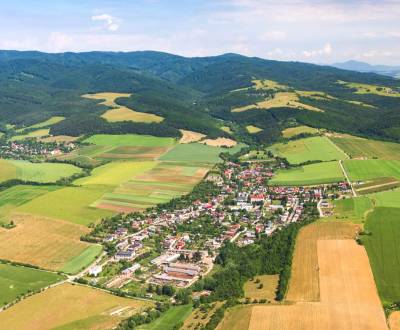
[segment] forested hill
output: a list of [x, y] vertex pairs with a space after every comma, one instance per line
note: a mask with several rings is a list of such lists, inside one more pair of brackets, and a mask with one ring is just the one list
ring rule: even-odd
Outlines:
[[[212, 137], [234, 135], [238, 140], [261, 142], [269, 141], [279, 137], [281, 128], [296, 122], [315, 127], [323, 127], [342, 132], [395, 140], [400, 140], [400, 81], [386, 76], [342, 70], [332, 67], [293, 62], [281, 62], [230, 54], [212, 57], [188, 58], [154, 51], [134, 52], [96, 52], [51, 54], [34, 52], [0, 51], [0, 130], [5, 130], [6, 124], [15, 124], [16, 128], [34, 124], [56, 115], [67, 118], [51, 128], [53, 134], [89, 134], [95, 132], [105, 132], [118, 133], [133, 132], [172, 136], [179, 136], [178, 129], [188, 129], [204, 133]], [[131, 97], [118, 99], [118, 103], [140, 112], [149, 112], [165, 118], [162, 122], [149, 124], [128, 122], [111, 123], [100, 117], [109, 108], [97, 104], [98, 101], [81, 98], [84, 93], [111, 92], [132, 93]], [[246, 129], [250, 125], [257, 126], [261, 131], [251, 134]], [[228, 133], [220, 127], [229, 127], [233, 133]]]

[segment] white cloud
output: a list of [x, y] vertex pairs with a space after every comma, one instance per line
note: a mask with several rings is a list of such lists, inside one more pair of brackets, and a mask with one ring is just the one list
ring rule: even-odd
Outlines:
[[117, 31], [119, 28], [119, 19], [108, 14], [103, 14], [99, 15], [95, 15], [90, 18], [94, 21], [103, 21], [106, 23], [102, 26], [102, 30], [103, 29], [113, 32]]
[[324, 55], [329, 55], [331, 54], [333, 50], [331, 45], [330, 43], [326, 43], [321, 49], [311, 50], [307, 50], [302, 52], [303, 55], [307, 58], [309, 58]]
[[74, 38], [67, 34], [60, 32], [52, 32], [49, 37], [49, 39], [48, 44], [49, 44], [48, 48], [55, 52], [59, 52], [66, 51], [72, 47], [74, 46]]
[[282, 31], [267, 31], [261, 38], [262, 40], [267, 41], [280, 41], [286, 39], [287, 35], [286, 32]]

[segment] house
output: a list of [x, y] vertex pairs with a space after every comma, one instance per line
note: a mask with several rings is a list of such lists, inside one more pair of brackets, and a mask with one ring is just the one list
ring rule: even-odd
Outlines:
[[134, 264], [130, 267], [126, 269], [124, 269], [121, 273], [124, 275], [130, 275], [134, 273], [138, 270], [139, 270], [141, 266], [139, 265], [141, 264], [136, 263]]
[[92, 267], [89, 270], [89, 275], [97, 277], [102, 271], [102, 266], [97, 265]]
[[115, 255], [115, 259], [118, 260], [128, 260], [132, 259], [135, 255], [135, 251], [130, 249], [129, 249], [125, 251], [120, 251]]

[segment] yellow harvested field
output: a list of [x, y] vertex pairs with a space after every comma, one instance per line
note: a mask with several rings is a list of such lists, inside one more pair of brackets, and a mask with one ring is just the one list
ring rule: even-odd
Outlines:
[[157, 123], [163, 121], [164, 118], [156, 115], [142, 112], [138, 112], [131, 109], [125, 106], [118, 105], [116, 102], [116, 98], [126, 97], [130, 97], [132, 94], [124, 93], [119, 93], [103, 92], [105, 93], [87, 94], [82, 95], [82, 97], [90, 99], [101, 100], [105, 100], [99, 103], [100, 104], [113, 108], [105, 112], [101, 117], [105, 119], [110, 122], [132, 121], [135, 122], [146, 122], [148, 123], [153, 122]]
[[256, 108], [257, 109], [268, 109], [282, 107], [287, 107], [299, 109], [320, 112], [324, 111], [320, 109], [306, 104], [300, 103], [298, 95], [294, 92], [277, 92], [272, 98], [259, 102], [255, 104], [245, 106], [232, 109], [231, 112], [241, 112]]
[[118, 297], [97, 289], [91, 288], [85, 286], [68, 284], [62, 284], [30, 297], [22, 301], [10, 308], [0, 313], [0, 323], [2, 329], [18, 329], [41, 330], [52, 329], [60, 327], [67, 329], [110, 329], [115, 327], [121, 320], [154, 305], [150, 302]]
[[236, 306], [231, 308], [230, 308], [225, 312], [225, 316], [216, 329], [217, 330], [245, 330], [249, 328], [250, 319], [252, 315], [252, 306]]
[[283, 137], [288, 138], [294, 137], [294, 136], [305, 133], [314, 134], [318, 133], [319, 131], [318, 129], [310, 127], [304, 125], [302, 126], [292, 127], [284, 129], [282, 132]]
[[52, 136], [40, 139], [41, 141], [46, 142], [72, 142], [78, 139], [80, 137], [76, 137], [64, 135], [60, 135], [56, 136]]
[[246, 125], [246, 131], [247, 129], [248, 133], [253, 134], [255, 134], [264, 130], [260, 128], [252, 125], [248, 125], [247, 127]]
[[207, 145], [215, 147], [224, 147], [222, 146], [228, 147], [232, 147], [237, 145], [237, 142], [233, 140], [228, 138], [224, 138], [220, 137], [221, 138], [211, 139], [206, 139], [199, 142]]
[[400, 330], [400, 311], [395, 311], [390, 314], [389, 319], [388, 321], [390, 330]]
[[68, 261], [82, 253], [90, 244], [80, 241], [80, 236], [89, 232], [89, 228], [64, 221], [25, 214], [14, 214], [9, 217], [17, 226], [11, 229], [0, 228], [0, 259], [5, 259], [39, 266], [46, 269], [55, 270], [60, 270]]
[[230, 127], [226, 126], [223, 126], [219, 128], [221, 129], [221, 130], [227, 133], [231, 134], [233, 133]]
[[356, 244], [355, 240], [320, 240], [317, 244], [318, 265], [321, 297], [320, 302], [300, 302], [294, 305], [257, 306], [253, 308], [249, 326], [250, 330], [267, 329], [361, 329], [382, 330], [387, 328], [385, 316], [378, 296], [367, 254], [364, 248]]
[[286, 297], [287, 301], [299, 302], [304, 301], [319, 301], [320, 296], [318, 270], [317, 241], [325, 239], [350, 239], [355, 237], [360, 228], [359, 226], [350, 223], [334, 222], [317, 222], [302, 228], [296, 240], [295, 250], [293, 256], [291, 276]]
[[[266, 299], [269, 301], [275, 300], [276, 292], [279, 280], [279, 275], [260, 275], [255, 277], [252, 281], [248, 280], [244, 285], [244, 296], [251, 299], [252, 302], [255, 299], [259, 300], [262, 299]], [[259, 288], [260, 284], [262, 284], [263, 288]], [[259, 283], [256, 283], [258, 279]]]
[[400, 92], [396, 91], [389, 87], [383, 86], [374, 85], [349, 82], [339, 80], [337, 83], [345, 86], [349, 88], [354, 89], [356, 94], [373, 94], [382, 96], [395, 97], [400, 97]]
[[185, 130], [181, 129], [180, 132], [182, 133], [182, 137], [179, 141], [179, 143], [185, 144], [199, 141], [205, 137], [207, 136], [201, 133]]

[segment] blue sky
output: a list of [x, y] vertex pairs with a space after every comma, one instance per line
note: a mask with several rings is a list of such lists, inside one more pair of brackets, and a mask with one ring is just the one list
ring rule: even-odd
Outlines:
[[329, 63], [353, 59], [379, 64], [400, 65], [400, 0], [369, 1], [333, 0], [190, 0], [183, 1], [170, 0], [17, 0], [0, 2], [0, 49], [37, 50], [51, 52], [105, 50], [120, 51], [147, 50], [159, 50], [187, 56], [203, 56], [234, 52], [246, 55], [281, 60], [292, 60], [319, 63]]

